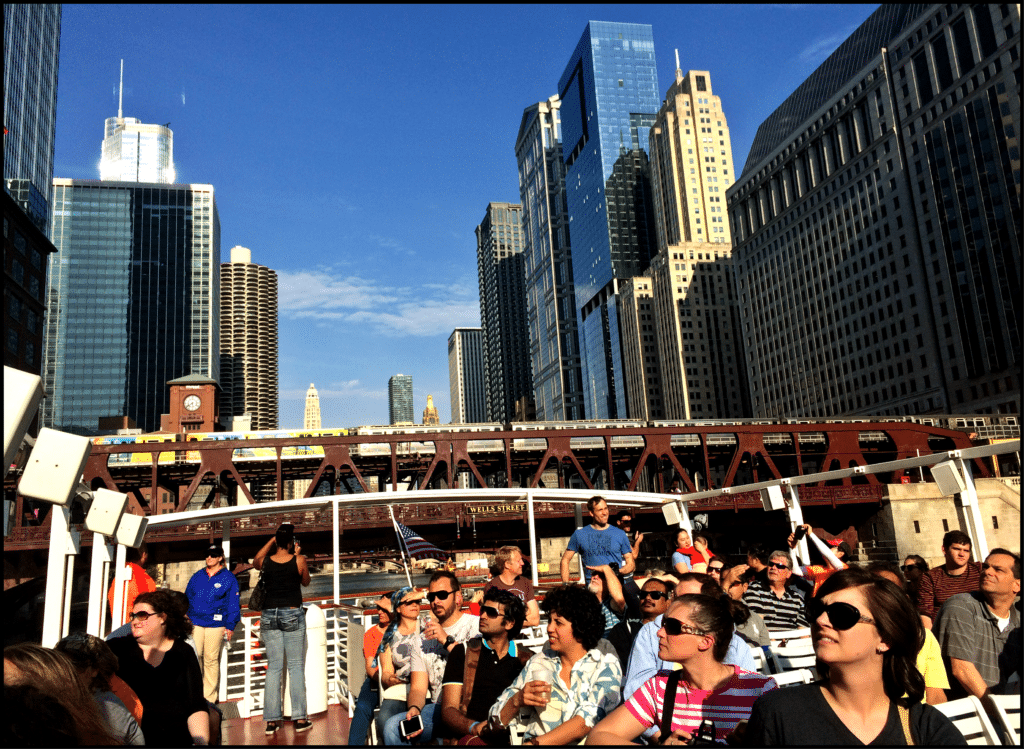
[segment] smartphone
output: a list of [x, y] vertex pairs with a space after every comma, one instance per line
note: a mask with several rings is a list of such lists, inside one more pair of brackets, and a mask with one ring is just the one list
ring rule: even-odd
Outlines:
[[410, 735], [423, 729], [423, 724], [421, 716], [418, 714], [412, 718], [400, 722], [400, 733], [402, 738], [406, 738]]
[[794, 534], [794, 541], [799, 541], [805, 536], [806, 532], [806, 528], [804, 526], [800, 526], [795, 529]]

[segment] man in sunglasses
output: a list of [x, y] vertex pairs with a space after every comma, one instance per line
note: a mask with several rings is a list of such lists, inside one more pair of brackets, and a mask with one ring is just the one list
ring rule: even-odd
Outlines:
[[673, 584], [660, 578], [648, 578], [641, 589], [640, 598], [640, 619], [628, 618], [613, 627], [607, 638], [615, 648], [619, 655], [621, 664], [628, 664], [630, 652], [634, 641], [642, 626], [651, 622], [666, 611], [673, 597]]
[[761, 616], [769, 630], [790, 630], [810, 626], [805, 614], [805, 592], [789, 584], [792, 573], [790, 554], [783, 550], [776, 550], [770, 554], [767, 570], [768, 585], [755, 579], [749, 586], [742, 600], [752, 610]]
[[[479, 635], [479, 617], [462, 613], [463, 598], [459, 581], [453, 573], [445, 570], [438, 570], [429, 578], [427, 598], [433, 618], [429, 618], [423, 628], [419, 651], [413, 651], [411, 662], [411, 672], [426, 672], [430, 702], [421, 709], [410, 706], [407, 713], [395, 715], [385, 723], [384, 738], [387, 746], [411, 743], [400, 736], [400, 725], [402, 721], [420, 715], [424, 726], [422, 733], [409, 737], [419, 743], [429, 743], [433, 735], [435, 710], [441, 696], [443, 678], [449, 654], [455, 646]], [[410, 700], [415, 699], [410, 689]], [[412, 705], [420, 704], [414, 701]]]
[[924, 625], [927, 629], [932, 627], [932, 621], [945, 602], [955, 595], [979, 590], [981, 580], [981, 564], [971, 561], [972, 542], [969, 535], [959, 529], [945, 533], [941, 547], [945, 558], [944, 564], [930, 570], [921, 576], [918, 586], [916, 603]]
[[480, 637], [455, 646], [449, 656], [444, 675], [441, 702], [442, 719], [452, 737], [478, 737], [480, 741], [492, 745], [508, 745], [508, 731], [491, 732], [488, 726], [488, 711], [505, 689], [511, 685], [533, 653], [515, 642], [524, 623], [525, 608], [521, 600], [511, 592], [499, 589], [490, 589], [484, 594], [479, 625]]
[[1021, 614], [1016, 602], [1020, 593], [1021, 557], [1005, 549], [997, 548], [991, 551], [982, 566], [981, 590], [973, 592], [958, 594], [948, 599], [936, 616], [934, 630], [945, 660], [951, 688], [948, 698], [956, 699], [971, 695], [981, 698], [988, 694], [1009, 692], [1009, 679], [1015, 673], [1020, 677], [1021, 663]]

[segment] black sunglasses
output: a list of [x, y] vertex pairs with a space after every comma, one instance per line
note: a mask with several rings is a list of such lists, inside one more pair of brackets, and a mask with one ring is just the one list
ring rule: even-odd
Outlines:
[[662, 625], [667, 635], [672, 636], [677, 636], [681, 634], [691, 634], [705, 637], [708, 633], [698, 628], [688, 625], [677, 619], [665, 616], [662, 620]]
[[718, 573], [720, 574], [724, 567], [725, 566], [717, 566], [713, 567], [708, 567], [707, 570], [709, 574]]
[[660, 600], [663, 598], [668, 598], [668, 593], [660, 591], [652, 591], [642, 590], [640, 594], [640, 599], [646, 598], [650, 598], [655, 601]]
[[913, 564], [906, 564], [901, 566], [900, 569], [905, 572], [908, 571], [912, 569], [917, 569], [919, 565], [915, 563]]
[[146, 622], [149, 618], [157, 614], [144, 611], [138, 612], [133, 612], [128, 615], [129, 620], [132, 621], [138, 620], [142, 622]]
[[484, 605], [480, 607], [481, 614], [488, 616], [490, 618], [504, 618], [504, 614], [498, 611], [497, 607]]
[[842, 631], [849, 630], [860, 622], [864, 622], [874, 624], [874, 620], [869, 617], [863, 616], [860, 610], [851, 604], [843, 602], [836, 602], [826, 605], [820, 599], [811, 599], [807, 605], [808, 619], [814, 623], [823, 613], [827, 613], [832, 627], [837, 630]]
[[785, 564], [776, 563], [772, 562], [766, 566], [770, 568], [783, 569], [788, 570], [789, 566]]
[[427, 600], [432, 603], [436, 600], [446, 601], [453, 593], [452, 591], [438, 591], [436, 592], [431, 592], [426, 595]]

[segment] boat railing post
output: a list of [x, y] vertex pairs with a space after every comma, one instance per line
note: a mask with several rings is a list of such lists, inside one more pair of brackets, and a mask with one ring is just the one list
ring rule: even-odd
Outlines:
[[336, 495], [332, 499], [333, 548], [333, 602], [336, 607], [340, 604], [340, 558], [339, 554], [340, 538], [340, 512], [339, 503], [340, 497]]
[[101, 534], [94, 533], [91, 560], [88, 610], [86, 631], [91, 635], [102, 637], [106, 634], [102, 632], [106, 604], [105, 585], [111, 558], [111, 546]]
[[538, 565], [535, 520], [534, 501], [533, 490], [529, 487], [526, 491], [529, 534], [532, 584], [536, 588], [538, 585]]

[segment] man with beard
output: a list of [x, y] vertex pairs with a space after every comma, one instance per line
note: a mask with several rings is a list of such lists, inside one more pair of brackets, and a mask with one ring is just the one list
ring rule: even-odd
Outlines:
[[640, 600], [640, 618], [628, 618], [613, 627], [607, 638], [616, 649], [624, 669], [628, 664], [630, 652], [634, 641], [641, 627], [664, 613], [667, 609], [673, 597], [673, 586], [670, 582], [657, 578], [650, 578], [644, 582], [641, 589]]

